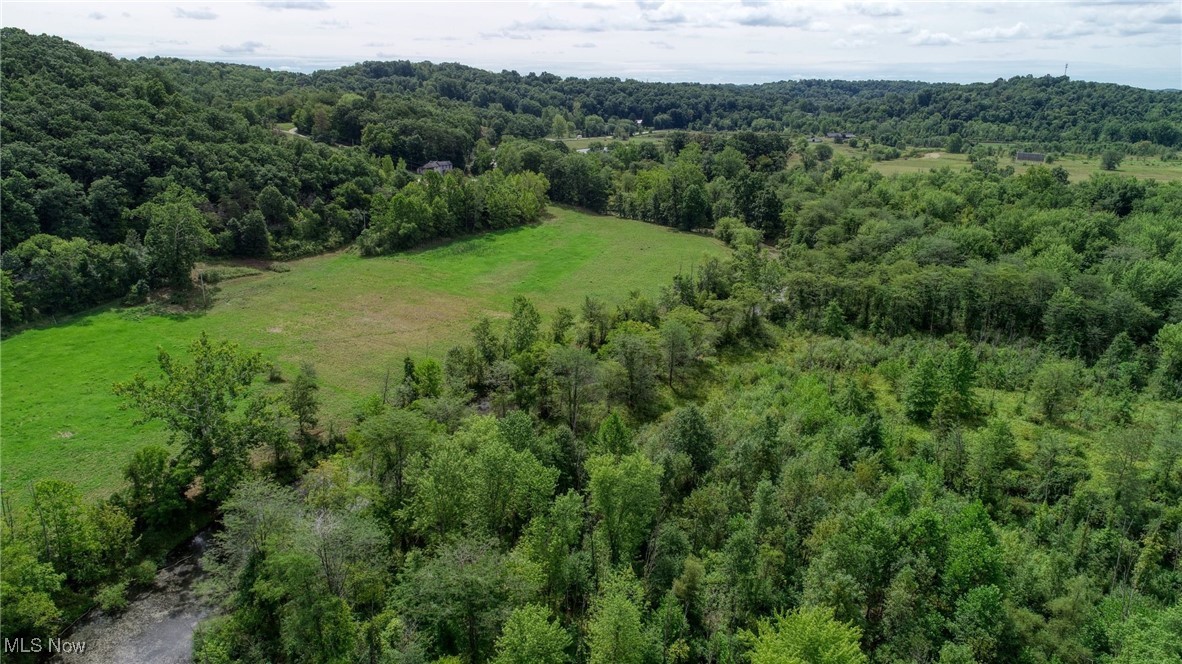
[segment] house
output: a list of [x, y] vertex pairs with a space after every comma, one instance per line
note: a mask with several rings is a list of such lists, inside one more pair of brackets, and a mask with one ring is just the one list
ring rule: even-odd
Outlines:
[[822, 143], [824, 139], [820, 137], [816, 136], [815, 136], [808, 138], [808, 142], [813, 143]]
[[428, 171], [433, 171], [444, 174], [452, 170], [454, 165], [449, 161], [435, 161], [433, 160], [423, 165], [416, 169], [417, 174], [422, 174]]
[[1045, 161], [1045, 155], [1041, 153], [1037, 153], [1018, 151], [1015, 154], [1015, 159], [1019, 161], [1027, 161], [1041, 163]]
[[824, 135], [828, 138], [836, 140], [840, 140], [844, 137], [843, 133], [839, 132], [828, 132]]

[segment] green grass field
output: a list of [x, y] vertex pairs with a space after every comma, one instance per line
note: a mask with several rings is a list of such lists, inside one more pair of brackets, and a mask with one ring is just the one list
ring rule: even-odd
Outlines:
[[[927, 172], [932, 169], [946, 166], [954, 168], [966, 168], [970, 166], [967, 155], [947, 153], [941, 150], [933, 150], [920, 156], [887, 161], [872, 162], [872, 167], [886, 175], [905, 173]], [[1114, 173], [1164, 181], [1182, 181], [1182, 162], [1168, 162], [1155, 158], [1126, 157]], [[1102, 172], [1098, 157], [1091, 158], [1075, 155], [1068, 155], [1055, 160], [1049, 167], [1061, 166], [1067, 171], [1072, 182], [1087, 180], [1094, 174]], [[1031, 163], [999, 158], [1000, 166], [1013, 165], [1017, 174], [1031, 167]], [[844, 146], [836, 146], [838, 153], [853, 155], [861, 153]]]
[[343, 422], [360, 398], [379, 392], [388, 366], [399, 376], [404, 354], [441, 359], [449, 346], [467, 341], [471, 324], [481, 315], [504, 317], [515, 295], [527, 295], [545, 315], [561, 305], [577, 307], [588, 294], [615, 301], [635, 289], [654, 296], [678, 271], [689, 270], [707, 255], [725, 255], [724, 247], [714, 240], [643, 223], [551, 207], [552, 217], [539, 225], [468, 238], [437, 247], [380, 258], [361, 259], [354, 253], [342, 252], [292, 262], [288, 272], [267, 272], [223, 282], [207, 311], [159, 316], [142, 309], [104, 308], [52, 326], [28, 330], [0, 343], [0, 398], [2, 402], [0, 484], [21, 502], [30, 482], [48, 477], [73, 481], [89, 495], [101, 495], [121, 485], [121, 470], [136, 448], [165, 438], [159, 425], [134, 426], [135, 412], [122, 410], [110, 387], [140, 371], [154, 377], [156, 347], [179, 351], [202, 332], [261, 352], [289, 375], [304, 361], [313, 362], [321, 378], [324, 413], [333, 421]]
[[[569, 149], [574, 150], [586, 148], [595, 143], [599, 143], [605, 146], [615, 141], [614, 137], [608, 136], [602, 137], [580, 138], [574, 138], [556, 139], [566, 145]], [[630, 141], [649, 142], [664, 141], [669, 132], [665, 130], [656, 130], [645, 133], [634, 135], [626, 140]]]

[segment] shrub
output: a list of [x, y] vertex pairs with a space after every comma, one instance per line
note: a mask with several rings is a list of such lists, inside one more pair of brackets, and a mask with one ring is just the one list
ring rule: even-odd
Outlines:
[[144, 560], [129, 569], [128, 572], [129, 579], [132, 584], [139, 586], [146, 586], [150, 585], [154, 582], [158, 569], [156, 564], [152, 561], [148, 560]]
[[150, 289], [148, 282], [144, 279], [140, 279], [131, 287], [126, 295], [123, 299], [124, 306], [134, 306], [146, 302]]
[[119, 613], [125, 610], [128, 605], [126, 594], [128, 585], [126, 581], [123, 581], [105, 586], [98, 591], [95, 598], [101, 610], [106, 613]]

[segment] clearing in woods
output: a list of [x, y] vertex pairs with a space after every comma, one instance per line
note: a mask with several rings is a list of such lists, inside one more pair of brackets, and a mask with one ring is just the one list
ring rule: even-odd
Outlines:
[[[1062, 166], [1068, 173], [1071, 182], [1085, 181], [1094, 174], [1107, 172], [1147, 179], [1153, 179], [1165, 182], [1182, 181], [1182, 161], [1168, 161], [1155, 157], [1125, 156], [1116, 171], [1102, 171], [1099, 157], [1090, 157], [1079, 155], [1062, 155], [1047, 167]], [[925, 173], [933, 169], [947, 166], [954, 169], [971, 167], [967, 154], [954, 154], [939, 150], [926, 150], [920, 154], [893, 160], [870, 162], [872, 168], [886, 175], [906, 173]], [[998, 157], [998, 166], [1013, 166], [1016, 173], [1022, 173], [1036, 163], [1015, 160], [1009, 157]], [[860, 150], [851, 148], [847, 145], [833, 145], [836, 153], [851, 156], [860, 156], [866, 154]]]
[[398, 380], [404, 354], [441, 360], [449, 346], [468, 341], [470, 327], [479, 316], [505, 317], [515, 295], [528, 295], [546, 317], [561, 305], [576, 309], [588, 294], [613, 301], [635, 289], [654, 298], [676, 273], [690, 271], [708, 256], [725, 256], [724, 246], [715, 240], [643, 223], [553, 207], [549, 218], [539, 225], [475, 236], [431, 248], [365, 260], [347, 251], [291, 262], [287, 272], [266, 272], [221, 282], [208, 310], [163, 316], [142, 308], [107, 307], [77, 316], [56, 325], [27, 330], [2, 342], [3, 370], [0, 380], [3, 450], [0, 485], [18, 501], [25, 500], [29, 483], [46, 477], [73, 481], [88, 495], [104, 495], [122, 484], [122, 471], [133, 452], [148, 443], [166, 440], [159, 425], [135, 426], [136, 412], [121, 410], [111, 385], [140, 372], [154, 379], [157, 347], [179, 352], [204, 331], [215, 339], [230, 339], [276, 363], [290, 377], [304, 360], [314, 365], [321, 379], [322, 420], [344, 423], [359, 400], [380, 390], [388, 367]]

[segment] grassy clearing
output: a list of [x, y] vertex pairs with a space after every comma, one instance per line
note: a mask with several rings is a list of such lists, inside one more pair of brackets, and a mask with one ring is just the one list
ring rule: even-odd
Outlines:
[[528, 295], [545, 315], [559, 306], [577, 306], [587, 294], [615, 300], [634, 289], [654, 295], [677, 271], [690, 269], [706, 255], [724, 255], [723, 245], [712, 240], [642, 223], [552, 207], [552, 217], [540, 225], [469, 238], [433, 248], [386, 257], [363, 259], [352, 253], [338, 253], [292, 262], [287, 272], [262, 272], [222, 282], [209, 309], [199, 313], [161, 314], [148, 309], [103, 308], [50, 327], [28, 330], [0, 343], [3, 365], [0, 381], [2, 453], [0, 484], [21, 499], [30, 481], [50, 477], [76, 482], [87, 494], [100, 495], [120, 485], [122, 468], [136, 448], [165, 438], [159, 426], [134, 426], [135, 413], [121, 410], [110, 386], [141, 371], [154, 376], [156, 347], [179, 351], [203, 331], [261, 352], [290, 376], [302, 361], [313, 362], [321, 378], [325, 418], [342, 423], [360, 398], [379, 391], [388, 366], [399, 372], [404, 354], [441, 359], [449, 346], [466, 341], [471, 324], [481, 315], [504, 316], [516, 294]]
[[[887, 161], [872, 162], [872, 167], [886, 175], [905, 173], [927, 172], [932, 169], [947, 166], [953, 168], [968, 168], [970, 165], [966, 154], [953, 154], [933, 149], [924, 155]], [[1163, 181], [1182, 181], [1182, 162], [1166, 162], [1156, 158], [1126, 157], [1115, 173]], [[1069, 155], [1056, 159], [1050, 167], [1061, 166], [1067, 171], [1072, 182], [1086, 180], [1096, 173], [1102, 172], [1098, 158]], [[1018, 174], [1033, 166], [1028, 162], [1021, 162], [1011, 159], [999, 159], [999, 166], [1012, 165]], [[838, 152], [855, 153], [847, 148]]]
[[[575, 150], [586, 148], [595, 143], [601, 144], [606, 146], [616, 140], [610, 136], [605, 137], [575, 138], [557, 139], [570, 149]], [[627, 141], [652, 142], [663, 141], [669, 132], [664, 130], [656, 130], [641, 134], [635, 135], [627, 139]]]
[[216, 284], [233, 279], [261, 274], [261, 270], [252, 267], [231, 265], [212, 265], [201, 268], [197, 272], [197, 280], [206, 284]]

